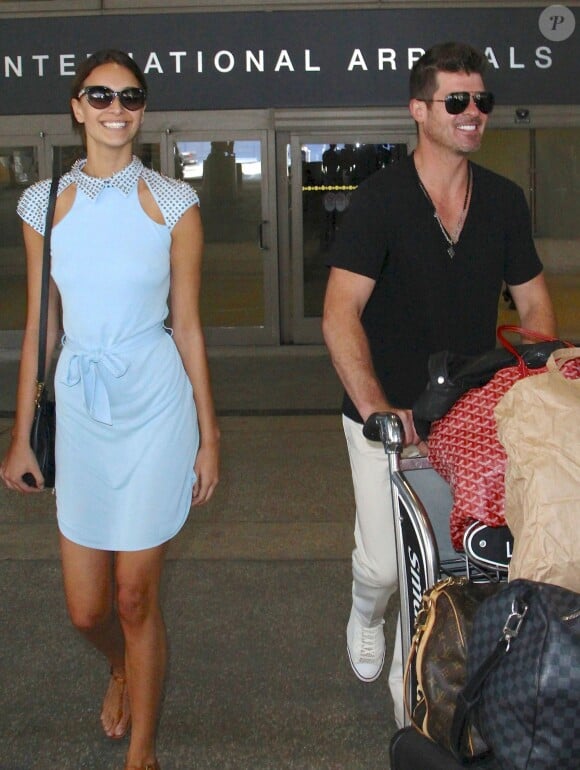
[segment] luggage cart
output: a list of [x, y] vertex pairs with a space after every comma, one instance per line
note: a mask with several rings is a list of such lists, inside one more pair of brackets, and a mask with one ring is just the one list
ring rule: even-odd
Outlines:
[[[425, 506], [424, 500], [415, 490], [417, 473], [432, 468], [427, 457], [403, 458], [403, 426], [397, 414], [386, 412], [371, 415], [363, 427], [363, 433], [368, 440], [381, 441], [388, 457], [394, 516], [399, 583], [402, 660], [407, 660], [414, 631], [415, 618], [419, 610], [424, 592], [443, 576], [467, 576], [475, 580], [485, 581], [506, 579], [513, 542], [508, 526], [492, 528], [477, 522], [468, 527], [464, 537], [465, 554], [457, 554], [451, 545], [449, 534], [449, 514], [452, 503], [451, 492], [439, 476], [442, 486], [435, 492], [443, 499], [434, 521]], [[459, 770], [462, 766], [448, 751], [428, 739], [410, 725], [410, 720], [405, 712], [405, 726], [393, 736], [390, 746], [391, 770]], [[501, 770], [492, 756], [469, 762], [473, 770]], [[412, 670], [408, 676], [406, 696], [412, 712], [416, 698], [416, 678]]]

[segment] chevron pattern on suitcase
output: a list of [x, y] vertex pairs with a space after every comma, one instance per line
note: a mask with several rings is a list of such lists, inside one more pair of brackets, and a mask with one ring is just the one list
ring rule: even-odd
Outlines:
[[[493, 411], [500, 399], [522, 376], [518, 366], [500, 369], [486, 385], [471, 389], [460, 398], [443, 418], [433, 423], [429, 439], [429, 456], [432, 466], [450, 485], [454, 500], [450, 521], [451, 540], [455, 550], [463, 550], [463, 536], [466, 528], [473, 520], [478, 520], [490, 526], [505, 526], [504, 506], [505, 502], [504, 478], [507, 456], [498, 439]], [[528, 376], [533, 376], [547, 370], [543, 367], [535, 370], [528, 370]]]

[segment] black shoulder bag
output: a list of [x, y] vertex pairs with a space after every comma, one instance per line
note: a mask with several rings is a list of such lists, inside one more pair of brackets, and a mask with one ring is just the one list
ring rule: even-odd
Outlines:
[[[36, 457], [41, 472], [44, 478], [44, 488], [53, 488], [55, 481], [55, 401], [49, 399], [46, 392], [45, 381], [47, 343], [47, 332], [51, 254], [51, 233], [58, 189], [59, 177], [55, 176], [52, 180], [47, 211], [44, 236], [42, 277], [38, 353], [36, 396], [36, 408], [30, 435], [30, 443]], [[25, 474], [24, 479], [27, 484], [35, 487], [35, 481], [31, 474]]]

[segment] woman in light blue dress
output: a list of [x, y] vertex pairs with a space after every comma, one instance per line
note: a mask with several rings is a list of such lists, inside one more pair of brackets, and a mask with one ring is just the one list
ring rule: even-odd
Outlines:
[[[111, 674], [100, 717], [107, 736], [120, 739], [131, 728], [125, 770], [159, 770], [155, 743], [166, 657], [165, 629], [159, 604], [159, 585], [167, 543], [182, 528], [191, 507], [208, 501], [218, 481], [219, 438], [199, 310], [199, 297], [203, 235], [197, 195], [187, 184], [148, 170], [133, 154], [133, 142], [145, 115], [146, 87], [143, 75], [131, 58], [119, 51], [100, 51], [82, 64], [73, 84], [71, 107], [73, 122], [82, 132], [88, 155], [60, 179], [53, 230], [49, 318], [49, 354], [55, 348], [61, 303], [64, 337], [55, 377], [57, 422], [55, 490], [67, 606], [74, 625], [108, 658]], [[5, 485], [20, 492], [37, 493], [44, 483], [28, 440], [33, 416], [44, 225], [50, 180], [45, 180], [24, 191], [17, 210], [23, 221], [29, 281], [28, 317], [24, 337], [13, 440], [0, 469]], [[25, 473], [34, 475], [36, 488], [22, 481]], [[172, 330], [164, 326], [170, 302]]]

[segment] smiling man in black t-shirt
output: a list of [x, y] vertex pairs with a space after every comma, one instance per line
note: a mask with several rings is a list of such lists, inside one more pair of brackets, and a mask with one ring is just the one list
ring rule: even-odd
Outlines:
[[[383, 619], [387, 603], [397, 586], [397, 568], [387, 458], [382, 447], [363, 438], [361, 425], [373, 412], [395, 411], [405, 430], [405, 446], [427, 451], [414, 427], [411, 408], [426, 384], [428, 355], [441, 349], [473, 355], [494, 347], [499, 296], [504, 280], [509, 287], [523, 327], [554, 335], [554, 314], [531, 233], [530, 218], [523, 191], [512, 182], [469, 161], [469, 155], [479, 148], [493, 101], [483, 82], [485, 56], [465, 44], [448, 43], [432, 47], [414, 66], [411, 74], [409, 110], [417, 125], [418, 143], [413, 155], [373, 175], [356, 189], [328, 262], [330, 269], [323, 318], [323, 333], [335, 367], [345, 389], [343, 420], [352, 469], [356, 506], [355, 547], [353, 554], [353, 604], [347, 628], [347, 649], [353, 670], [362, 681], [374, 681], [381, 673], [385, 655]], [[401, 664], [396, 653], [389, 678], [398, 725], [403, 722]]]

